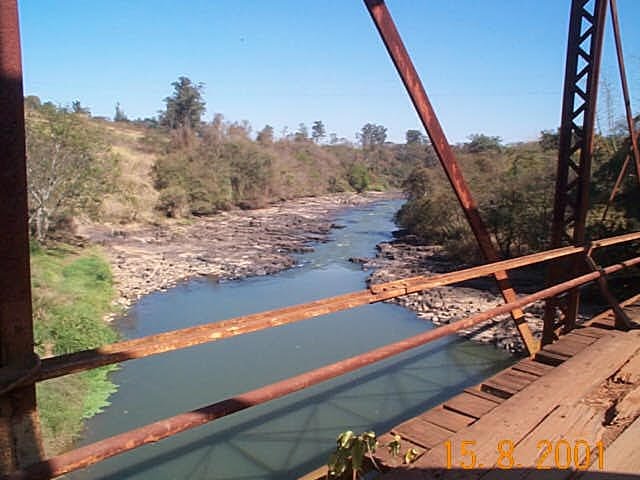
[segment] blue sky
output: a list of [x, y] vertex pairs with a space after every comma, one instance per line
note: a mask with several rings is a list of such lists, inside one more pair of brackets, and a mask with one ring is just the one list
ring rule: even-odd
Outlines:
[[[65, 105], [77, 98], [96, 115], [113, 117], [115, 102], [119, 102], [129, 118], [153, 116], [164, 106], [163, 99], [171, 93], [170, 83], [182, 75], [205, 84], [206, 120], [219, 111], [229, 120], [248, 120], [256, 130], [271, 123], [279, 134], [286, 125], [291, 131], [320, 118], [328, 130], [351, 140], [365, 122], [384, 124], [392, 141], [403, 141], [405, 131], [421, 125], [361, 0], [234, 0], [19, 0], [25, 82], [25, 92]], [[570, 0], [386, 0], [451, 143], [462, 142], [472, 133], [496, 135], [509, 142], [535, 139], [540, 130], [558, 127]], [[640, 0], [618, 0], [625, 55], [635, 114], [640, 103]], [[623, 110], [610, 26], [605, 38], [602, 74], [614, 88], [613, 105], [616, 118]], [[600, 124], [604, 129], [607, 117], [602, 114]]]

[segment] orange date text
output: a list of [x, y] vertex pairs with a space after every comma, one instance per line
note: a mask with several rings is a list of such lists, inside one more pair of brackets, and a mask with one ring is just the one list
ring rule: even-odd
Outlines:
[[520, 468], [534, 468], [538, 470], [554, 469], [563, 470], [569, 469], [584, 470], [597, 466], [599, 470], [604, 470], [604, 446], [601, 441], [591, 444], [585, 440], [578, 440], [572, 441], [562, 440], [552, 441], [543, 439], [537, 442], [537, 453], [535, 458], [519, 458], [517, 447], [512, 440], [504, 439], [497, 442], [494, 456], [484, 464], [479, 460], [476, 451], [476, 441], [470, 440], [463, 440], [458, 443], [448, 440], [444, 442], [447, 469], [458, 468], [466, 469], [487, 468], [509, 469]]

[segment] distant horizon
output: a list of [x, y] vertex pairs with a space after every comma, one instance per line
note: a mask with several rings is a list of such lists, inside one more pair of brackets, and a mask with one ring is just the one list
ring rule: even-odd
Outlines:
[[[117, 102], [130, 119], [155, 117], [164, 106], [163, 99], [172, 93], [171, 82], [183, 75], [205, 84], [204, 96], [208, 108], [202, 120], [209, 121], [219, 112], [230, 122], [247, 120], [256, 132], [269, 123], [280, 138], [285, 127], [294, 132], [302, 122], [308, 126], [321, 119], [328, 131], [355, 143], [356, 134], [365, 123], [381, 124], [388, 129], [388, 141], [401, 144], [408, 129], [424, 130], [362, 2], [329, 0], [321, 5], [283, 1], [270, 6], [256, 0], [210, 3], [203, 0], [192, 0], [187, 8], [169, 0], [142, 0], [131, 5], [123, 1], [103, 2], [27, 0], [20, 3], [25, 93], [62, 106], [78, 100], [95, 116], [113, 118]], [[569, 1], [515, 2], [461, 0], [452, 5], [430, 2], [414, 4], [391, 0], [387, 2], [451, 144], [465, 143], [473, 133], [500, 137], [505, 144], [535, 141], [542, 130], [554, 130], [559, 126]], [[608, 16], [603, 57], [597, 128], [606, 132], [624, 114], [610, 24]], [[640, 93], [640, 34], [630, 21], [640, 17], [640, 1], [619, 0], [619, 11], [634, 114], [638, 113]]]

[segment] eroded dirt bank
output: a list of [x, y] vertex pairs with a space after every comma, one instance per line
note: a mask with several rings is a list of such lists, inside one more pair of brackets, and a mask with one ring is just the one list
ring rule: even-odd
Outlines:
[[207, 276], [219, 280], [229, 280], [274, 273], [293, 266], [295, 261], [291, 254], [308, 251], [313, 248], [310, 244], [327, 240], [335, 215], [345, 208], [364, 205], [385, 199], [400, 198], [398, 193], [372, 193], [360, 195], [349, 193], [291, 200], [265, 209], [225, 212], [213, 216], [180, 221], [167, 222], [161, 225], [140, 225], [120, 226], [90, 225], [81, 227], [78, 233], [89, 241], [103, 245], [111, 261], [114, 277], [119, 293], [119, 303], [126, 307], [143, 295], [170, 287], [178, 282], [197, 276]]

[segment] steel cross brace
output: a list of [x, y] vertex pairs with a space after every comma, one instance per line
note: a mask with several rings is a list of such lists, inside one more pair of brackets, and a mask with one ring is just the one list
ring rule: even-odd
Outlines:
[[[383, 0], [363, 0], [380, 34], [390, 56], [403, 82], [429, 137], [440, 162], [443, 167], [472, 230], [485, 260], [489, 262], [499, 261], [499, 257], [486, 227], [479, 214], [477, 206], [466, 183], [453, 151], [447, 139], [426, 93], [425, 89], [397, 30], [393, 20]], [[511, 314], [523, 342], [530, 355], [534, 355], [539, 348], [538, 343], [532, 335], [521, 310], [513, 309]], [[506, 271], [493, 274], [506, 302], [513, 302], [517, 298]]]

